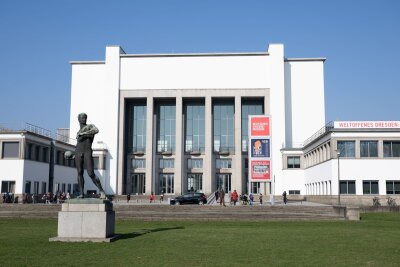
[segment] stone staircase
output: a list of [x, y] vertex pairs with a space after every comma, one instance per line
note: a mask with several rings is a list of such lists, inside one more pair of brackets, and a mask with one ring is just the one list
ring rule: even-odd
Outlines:
[[[134, 204], [127, 204], [123, 205], [115, 204], [114, 207], [117, 219], [161, 220], [175, 220], [218, 221], [272, 221], [276, 220], [297, 221], [315, 221], [338, 220], [343, 220], [346, 218], [335, 213], [332, 206], [284, 205], [276, 205], [272, 206], [268, 205], [256, 206], [229, 206], [225, 207], [217, 205], [188, 205], [172, 206], [164, 204], [152, 204], [148, 205]], [[61, 209], [61, 205], [51, 204], [0, 204], [0, 218], [10, 217], [15, 218], [58, 218], [58, 213]]]

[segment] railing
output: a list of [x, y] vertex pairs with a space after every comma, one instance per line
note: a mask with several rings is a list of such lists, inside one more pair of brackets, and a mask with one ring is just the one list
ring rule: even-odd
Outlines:
[[331, 132], [331, 131], [334, 127], [334, 123], [335, 122], [331, 121], [319, 130], [309, 138], [303, 143], [304, 147], [306, 146], [318, 138], [326, 133]]
[[69, 136], [58, 135], [60, 134], [53, 133], [49, 130], [43, 128], [29, 123], [0, 123], [0, 133], [12, 133], [24, 131], [30, 132], [42, 136], [54, 139], [55, 140], [67, 143], [72, 145], [76, 145], [76, 140], [68, 137]]

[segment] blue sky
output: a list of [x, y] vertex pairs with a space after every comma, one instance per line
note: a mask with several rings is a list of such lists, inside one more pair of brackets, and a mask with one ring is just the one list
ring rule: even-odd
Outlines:
[[71, 68], [69, 60], [104, 60], [106, 45], [121, 45], [127, 53], [243, 52], [259, 52], [266, 51], [269, 43], [284, 43], [286, 57], [326, 57], [325, 68], [325, 87], [326, 121], [337, 120], [399, 120], [400, 77], [400, 1], [393, 0], [369, 1], [354, 0], [318, 1], [254, 1], [192, 0], [95, 1], [73, 0], [56, 1], [0, 0], [0, 123], [16, 123], [29, 122], [53, 131], [57, 128], [69, 127]]

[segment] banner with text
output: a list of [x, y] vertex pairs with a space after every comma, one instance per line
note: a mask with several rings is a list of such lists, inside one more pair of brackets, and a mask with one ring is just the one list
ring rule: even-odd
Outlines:
[[249, 138], [249, 147], [248, 151], [249, 159], [249, 178], [250, 182], [271, 181], [271, 126], [270, 124], [271, 120], [270, 116], [264, 115], [249, 115], [249, 133], [248, 131]]

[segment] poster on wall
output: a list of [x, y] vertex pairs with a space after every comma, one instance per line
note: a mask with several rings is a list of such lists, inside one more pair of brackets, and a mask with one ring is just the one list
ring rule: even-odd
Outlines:
[[261, 138], [257, 138], [253, 139], [252, 137], [251, 142], [251, 157], [253, 158], [257, 158], [262, 157], [269, 158], [270, 156], [270, 141], [269, 139]]
[[253, 115], [249, 117], [249, 152], [248, 150], [249, 158], [249, 167], [251, 168], [249, 178], [249, 182], [267, 182], [271, 181], [271, 127], [270, 123], [271, 121], [271, 117], [266, 115]]
[[270, 160], [252, 160], [251, 163], [251, 175], [252, 179], [260, 181], [269, 181], [271, 177], [270, 174]]

